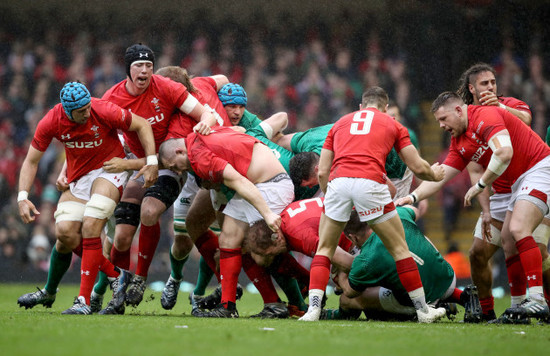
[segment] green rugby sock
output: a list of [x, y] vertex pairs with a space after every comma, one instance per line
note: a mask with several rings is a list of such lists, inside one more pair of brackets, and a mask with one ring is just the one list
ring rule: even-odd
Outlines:
[[110, 283], [106, 274], [100, 271], [99, 274], [99, 278], [97, 282], [94, 286], [93, 291], [97, 294], [101, 295], [105, 294], [106, 290]]
[[197, 283], [194, 291], [194, 295], [198, 295], [201, 296], [205, 294], [206, 287], [207, 287], [214, 274], [214, 273], [210, 268], [202, 256], [201, 255], [199, 262], [199, 271], [197, 279]]
[[274, 279], [286, 295], [288, 299], [288, 304], [297, 306], [301, 311], [307, 311], [308, 307], [303, 298], [298, 284], [295, 278], [284, 276], [277, 274], [273, 274]]
[[179, 260], [174, 257], [172, 253], [172, 249], [170, 249], [169, 258], [170, 256], [171, 272], [171, 277], [177, 280], [182, 280], [183, 278], [183, 267], [188, 259], [189, 255], [182, 259], [180, 260]]
[[64, 254], [58, 252], [55, 246], [52, 249], [51, 256], [50, 265], [48, 273], [47, 282], [45, 286], [45, 290], [50, 294], [56, 294], [58, 287], [62, 278], [70, 266], [72, 258], [72, 252]]

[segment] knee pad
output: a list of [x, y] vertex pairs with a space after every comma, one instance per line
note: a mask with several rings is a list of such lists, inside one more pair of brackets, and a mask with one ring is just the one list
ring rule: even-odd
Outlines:
[[542, 270], [543, 272], [549, 270], [550, 268], [550, 256], [548, 257], [544, 260], [542, 262]]
[[114, 211], [114, 215], [116, 220], [116, 224], [125, 224], [134, 226], [138, 227], [140, 223], [140, 205], [132, 203], [124, 202], [120, 202]]
[[152, 186], [146, 190], [145, 197], [152, 197], [164, 203], [168, 209], [172, 205], [177, 198], [180, 192], [181, 187], [177, 180], [171, 176], [164, 175], [158, 177], [157, 182]]
[[114, 211], [116, 207], [116, 202], [112, 199], [102, 195], [98, 194], [93, 194], [87, 204], [84, 212], [84, 216], [86, 216], [98, 219], [106, 219], [110, 218]]
[[74, 201], [66, 201], [58, 203], [57, 208], [54, 214], [54, 217], [57, 223], [63, 221], [78, 221], [82, 222], [85, 210], [86, 205], [82, 203]]

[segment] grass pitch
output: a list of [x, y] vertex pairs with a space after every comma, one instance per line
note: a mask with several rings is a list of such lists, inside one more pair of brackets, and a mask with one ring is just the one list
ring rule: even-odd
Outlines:
[[[306, 323], [291, 319], [285, 320], [258, 320], [245, 317], [260, 312], [262, 305], [260, 295], [245, 293], [237, 305], [241, 319], [199, 319], [191, 316], [187, 293], [180, 293], [176, 307], [170, 311], [163, 310], [160, 305], [160, 293], [153, 293], [147, 290], [145, 299], [137, 309], [127, 308], [125, 316], [72, 316], [59, 314], [70, 306], [79, 288], [73, 285], [62, 285], [52, 308], [48, 310], [41, 306], [27, 310], [18, 307], [16, 300], [22, 294], [36, 290], [34, 285], [0, 284], [0, 355], [95, 355], [301, 355], [504, 355], [539, 354], [547, 352], [550, 341], [550, 326], [537, 325], [534, 321], [531, 325], [471, 325], [445, 319], [437, 324], [425, 325], [409, 322], [333, 321]], [[500, 312], [506, 308], [509, 298], [496, 300], [496, 310]], [[337, 296], [329, 296], [327, 308], [337, 307]], [[457, 320], [462, 319], [464, 313], [460, 310]]]

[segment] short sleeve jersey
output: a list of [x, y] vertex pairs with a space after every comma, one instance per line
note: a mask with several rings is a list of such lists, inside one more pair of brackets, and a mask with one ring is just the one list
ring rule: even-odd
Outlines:
[[469, 105], [468, 110], [468, 126], [466, 132], [457, 138], [452, 137], [449, 154], [443, 163], [462, 171], [469, 161], [477, 162], [486, 168], [492, 154], [487, 143], [495, 134], [505, 129], [509, 132], [514, 153], [510, 164], [500, 178], [506, 179], [509, 185], [513, 184], [519, 176], [550, 154], [550, 148], [542, 142], [541, 138], [517, 117], [503, 109], [491, 106], [481, 106]]
[[403, 148], [411, 144], [407, 129], [391, 117], [373, 108], [367, 108], [346, 115], [336, 122], [328, 134], [323, 148], [333, 151], [334, 155], [329, 180], [340, 177], [363, 178], [372, 180], [384, 184], [383, 176], [386, 172], [384, 167], [387, 156], [393, 147], [398, 152]]
[[[150, 84], [144, 93], [137, 96], [131, 95], [127, 90], [125, 86], [126, 80], [115, 85], [104, 94], [103, 99], [110, 101], [146, 119], [152, 126], [157, 152], [160, 145], [165, 139], [172, 116], [181, 106], [189, 94], [185, 86], [162, 76], [153, 75]], [[133, 132], [124, 132], [124, 138], [132, 152], [139, 158], [144, 157], [145, 154], [139, 140], [137, 133]]]
[[[428, 239], [422, 233], [414, 221], [415, 215], [412, 209], [397, 206], [397, 210], [405, 231], [406, 241], [413, 258], [417, 264], [428, 303], [436, 301], [447, 291], [454, 278], [454, 271]], [[395, 261], [384, 246], [377, 234], [373, 233], [364, 244], [359, 255], [355, 257], [349, 275], [350, 286], [357, 291], [362, 291], [368, 287], [379, 286], [392, 290], [399, 301], [408, 305], [411, 303], [407, 293], [400, 281], [397, 271]]]
[[186, 140], [187, 153], [192, 169], [196, 175], [203, 179], [211, 181], [215, 183], [223, 182], [223, 171], [228, 163], [246, 178], [251, 161], [254, 144], [261, 142], [251, 136], [237, 132], [229, 128], [221, 127], [217, 127], [208, 135], [202, 135], [194, 133], [189, 134]]
[[[217, 115], [218, 121], [218, 125], [223, 122], [223, 126], [231, 126], [231, 123], [223, 106], [218, 97], [217, 90], [216, 81], [209, 77], [196, 77], [190, 80], [197, 91], [191, 94], [208, 110], [214, 109]], [[166, 139], [175, 138], [185, 138], [193, 131], [193, 127], [198, 123], [194, 119], [178, 110], [170, 122]]]
[[61, 104], [58, 104], [48, 112], [38, 124], [31, 144], [36, 149], [42, 152], [46, 150], [54, 137], [64, 145], [67, 161], [67, 178], [70, 183], [93, 170], [101, 168], [104, 162], [114, 157], [125, 158], [124, 150], [118, 137], [117, 130], [128, 130], [132, 121], [132, 117], [129, 111], [109, 102], [95, 98], [91, 98], [91, 113], [89, 119], [82, 125], [69, 120]]
[[[324, 208], [324, 198], [312, 198], [291, 203], [281, 214], [281, 229], [286, 239], [289, 250], [298, 252], [311, 257], [315, 255], [319, 241], [319, 225], [321, 214]], [[342, 233], [338, 245], [348, 252], [352, 244], [350, 240]]]
[[316, 153], [320, 155], [322, 149], [328, 133], [333, 126], [333, 124], [330, 124], [312, 128], [305, 131], [294, 134], [292, 138], [290, 143], [292, 152], [296, 153], [307, 152], [312, 152]]
[[240, 121], [238, 125], [242, 127], [246, 130], [248, 130], [257, 126], [263, 121], [257, 117], [259, 116], [257, 116], [251, 113], [247, 110], [245, 110], [243, 116]]
[[529, 106], [524, 102], [518, 99], [511, 97], [499, 97], [498, 100], [502, 104], [517, 110], [526, 112], [530, 114], [531, 116], [531, 110]]

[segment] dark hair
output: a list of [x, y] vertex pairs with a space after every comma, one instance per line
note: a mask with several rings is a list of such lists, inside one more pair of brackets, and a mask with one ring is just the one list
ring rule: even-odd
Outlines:
[[462, 99], [457, 93], [449, 91], [447, 91], [442, 93], [434, 100], [432, 104], [431, 111], [433, 113], [446, 104], [450, 101], [456, 101], [462, 103], [464, 103]]
[[385, 90], [380, 87], [376, 86], [375, 87], [371, 87], [366, 90], [362, 95], [362, 107], [373, 106], [381, 110], [385, 108], [388, 103], [389, 98]]
[[252, 251], [256, 249], [265, 250], [273, 245], [273, 241], [272, 236], [273, 233], [265, 221], [262, 219], [252, 224], [249, 229], [247, 237], [248, 242], [247, 245], [251, 247]]
[[358, 235], [356, 234], [360, 233], [365, 230], [369, 227], [367, 222], [362, 222], [360, 221], [358, 213], [354, 210], [352, 210], [349, 221], [348, 221], [343, 230], [345, 235], [354, 234]]
[[488, 64], [482, 62], [473, 65], [464, 72], [461, 76], [459, 80], [459, 86], [457, 90], [458, 95], [462, 98], [465, 103], [469, 105], [473, 104], [474, 100], [473, 95], [469, 89], [469, 84], [473, 84], [478, 74], [485, 72], [491, 72], [496, 78], [496, 72], [494, 68]]
[[177, 66], [167, 66], [161, 68], [156, 71], [156, 74], [161, 76], [166, 77], [176, 82], [183, 84], [187, 88], [188, 92], [196, 94], [197, 90], [194, 86], [191, 81], [192, 78], [184, 68]]
[[303, 180], [307, 180], [311, 178], [314, 173], [315, 166], [319, 160], [319, 155], [313, 152], [304, 152], [296, 154], [290, 161], [289, 164], [289, 174], [291, 178], [293, 183], [296, 187], [300, 187]]

